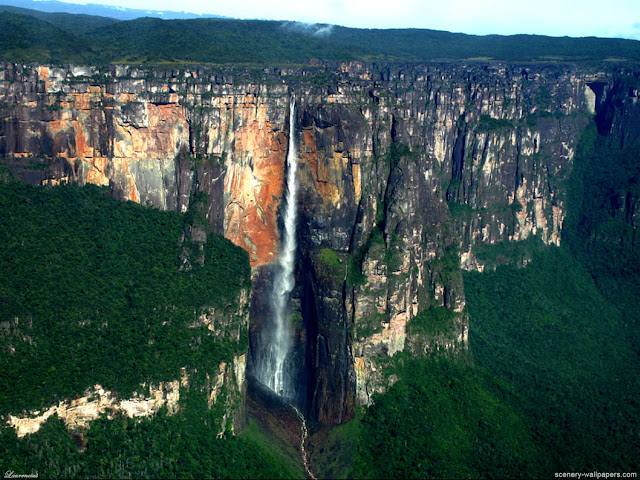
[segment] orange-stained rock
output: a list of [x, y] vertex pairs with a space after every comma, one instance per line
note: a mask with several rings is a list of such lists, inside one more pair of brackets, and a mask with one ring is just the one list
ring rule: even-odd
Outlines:
[[[241, 125], [232, 133], [234, 144], [233, 158], [227, 160], [227, 170], [224, 189], [227, 200], [225, 210], [225, 236], [237, 245], [248, 251], [252, 268], [272, 262], [276, 259], [279, 239], [277, 212], [284, 190], [284, 166], [286, 158], [288, 140], [282, 131], [281, 126], [274, 126], [268, 121], [266, 105], [245, 104], [239, 108], [235, 106], [234, 112], [223, 109], [220, 116], [227, 119], [229, 115], [241, 116]], [[215, 138], [226, 130], [227, 122], [221, 121], [221, 133], [214, 128], [209, 133], [210, 138]]]
[[73, 121], [72, 124], [75, 130], [75, 138], [76, 142], [75, 147], [76, 148], [75, 155], [79, 157], [93, 157], [94, 153], [93, 148], [88, 147], [85, 136], [83, 126], [79, 121]]
[[176, 104], [157, 105], [150, 103], [145, 103], [145, 126], [133, 125], [118, 118], [115, 125], [116, 129], [113, 152], [114, 157], [137, 159], [172, 158], [178, 153], [182, 145], [188, 145], [189, 126], [186, 117], [186, 111], [183, 106]]
[[119, 94], [119, 101], [123, 104], [127, 104], [125, 103], [130, 102], [135, 101], [136, 97], [135, 95], [136, 94], [123, 92]]
[[109, 186], [109, 179], [106, 174], [108, 158], [104, 157], [94, 158], [90, 159], [90, 168], [87, 174], [87, 183], [90, 183], [103, 186]]
[[47, 91], [47, 85], [49, 78], [49, 67], [45, 67], [44, 65], [40, 65], [38, 68], [38, 76], [44, 83], [45, 81], [45, 91]]
[[38, 74], [39, 78], [43, 81], [47, 81], [49, 78], [49, 67], [40, 65], [38, 68]]
[[348, 167], [348, 159], [338, 152], [333, 152], [332, 157], [327, 158], [323, 152], [319, 152], [317, 148], [313, 129], [304, 129], [301, 135], [299, 161], [308, 164], [313, 177], [314, 187], [322, 198], [326, 206], [336, 207], [347, 198], [345, 191], [346, 187], [343, 174]]
[[[250, 88], [236, 89], [233, 84], [223, 85], [218, 93], [206, 99], [206, 111], [199, 113], [191, 107], [204, 101], [198, 93], [166, 93], [157, 101], [146, 91], [143, 95], [127, 89], [126, 82], [117, 85], [107, 93], [108, 86], [91, 84], [76, 87], [77, 83], [68, 84], [69, 72], [59, 68], [40, 66], [35, 77], [45, 82], [49, 112], [42, 121], [46, 134], [51, 158], [65, 159], [68, 164], [66, 170], [72, 181], [112, 186], [118, 198], [152, 204], [160, 208], [176, 208], [183, 211], [188, 204], [192, 178], [198, 181], [198, 189], [209, 190], [214, 182], [220, 181], [221, 197], [213, 196], [210, 201], [220, 205], [207, 211], [216, 216], [226, 237], [249, 252], [252, 266], [257, 267], [272, 262], [277, 259], [279, 241], [278, 212], [284, 189], [284, 176], [288, 139], [286, 132], [288, 98], [278, 86], [264, 95], [262, 90]], [[222, 169], [210, 164], [206, 174], [194, 178], [195, 164], [175, 163], [179, 153], [184, 151], [226, 160]], [[39, 103], [35, 98], [24, 99], [21, 105], [27, 117], [37, 110]], [[157, 86], [155, 92], [169, 92], [175, 82]], [[337, 190], [327, 185], [326, 196], [336, 200]], [[35, 123], [25, 123], [20, 127], [27, 133]], [[28, 156], [34, 153], [13, 151], [14, 156]], [[173, 173], [183, 179], [173, 184], [170, 180]]]

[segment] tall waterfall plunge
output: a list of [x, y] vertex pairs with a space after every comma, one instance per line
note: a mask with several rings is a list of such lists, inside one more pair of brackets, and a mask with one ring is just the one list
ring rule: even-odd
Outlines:
[[297, 175], [297, 148], [295, 138], [295, 99], [291, 96], [289, 120], [289, 142], [288, 146], [286, 186], [284, 212], [284, 226], [283, 237], [274, 276], [273, 287], [271, 294], [271, 318], [265, 327], [262, 335], [263, 349], [258, 359], [256, 371], [259, 380], [275, 392], [285, 397], [294, 397], [295, 389], [285, 366], [286, 359], [291, 347], [292, 341], [289, 323], [289, 298], [295, 284], [294, 271], [296, 244], [296, 231], [297, 209], [296, 199], [298, 186]]

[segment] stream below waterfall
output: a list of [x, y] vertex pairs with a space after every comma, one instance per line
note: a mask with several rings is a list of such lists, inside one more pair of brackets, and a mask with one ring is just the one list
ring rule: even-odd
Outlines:
[[[291, 400], [278, 395], [251, 375], [248, 375], [247, 402], [248, 422], [256, 425], [263, 432], [259, 441], [268, 449], [277, 455], [288, 467], [295, 478], [316, 478], [311, 469], [308, 446], [310, 435], [305, 417], [301, 410], [293, 404]], [[294, 462], [297, 467], [291, 468]]]
[[305, 417], [295, 405], [291, 404], [301, 422], [301, 434], [300, 451], [303, 464], [306, 472], [309, 478], [315, 480], [316, 478], [312, 472], [310, 466], [306, 449], [306, 442], [308, 435], [308, 431]]

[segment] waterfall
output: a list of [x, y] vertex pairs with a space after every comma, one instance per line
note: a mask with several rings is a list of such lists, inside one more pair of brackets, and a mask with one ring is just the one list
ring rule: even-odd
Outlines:
[[293, 397], [295, 390], [285, 368], [286, 358], [290, 350], [292, 341], [289, 323], [289, 297], [295, 283], [294, 271], [296, 244], [296, 232], [297, 208], [296, 199], [298, 186], [297, 177], [297, 150], [295, 138], [295, 99], [291, 96], [289, 118], [289, 139], [287, 159], [287, 168], [284, 213], [284, 225], [283, 238], [274, 275], [273, 288], [271, 295], [271, 318], [263, 332], [263, 350], [258, 360], [257, 375], [261, 382], [278, 394], [287, 397]]

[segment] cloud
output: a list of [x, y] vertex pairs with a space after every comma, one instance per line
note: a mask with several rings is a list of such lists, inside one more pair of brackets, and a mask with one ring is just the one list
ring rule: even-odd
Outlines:
[[298, 22], [283, 22], [281, 26], [283, 28], [290, 31], [304, 34], [309, 35], [316, 37], [325, 38], [329, 36], [333, 32], [334, 25]]
[[330, 36], [333, 30], [334, 26], [332, 25], [321, 25], [313, 34], [313, 36], [320, 37], [325, 37]]
[[624, 37], [626, 38], [634, 40], [640, 40], [640, 22], [637, 22], [632, 25], [631, 31], [630, 29], [629, 33]]

